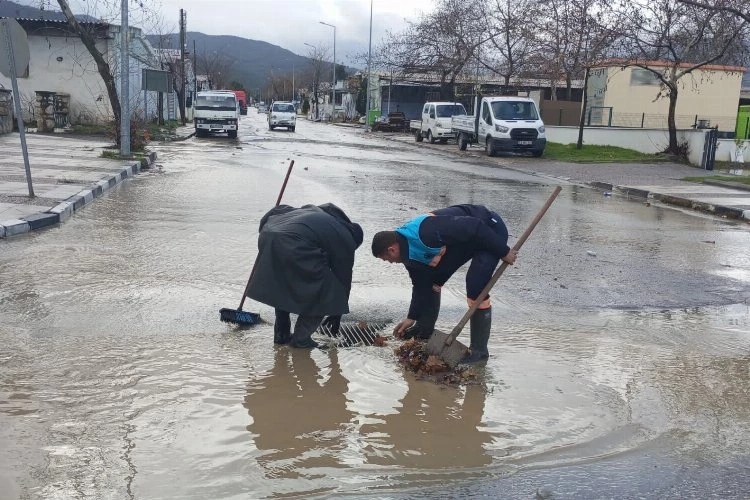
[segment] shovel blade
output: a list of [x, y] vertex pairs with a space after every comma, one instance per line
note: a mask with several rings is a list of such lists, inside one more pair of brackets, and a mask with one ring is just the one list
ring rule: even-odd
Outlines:
[[445, 345], [446, 340], [449, 338], [449, 334], [444, 333], [438, 330], [434, 330], [426, 345], [426, 352], [430, 355], [438, 356], [444, 363], [452, 369], [456, 367], [467, 353], [468, 349], [465, 345], [455, 339], [450, 345]]

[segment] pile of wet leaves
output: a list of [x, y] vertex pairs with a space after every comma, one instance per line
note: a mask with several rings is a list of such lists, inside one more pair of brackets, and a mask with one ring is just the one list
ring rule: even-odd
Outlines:
[[427, 343], [413, 337], [394, 349], [400, 364], [420, 378], [443, 384], [456, 385], [479, 384], [476, 371], [470, 367], [464, 367], [460, 365], [452, 369], [437, 356], [428, 354], [426, 350]]

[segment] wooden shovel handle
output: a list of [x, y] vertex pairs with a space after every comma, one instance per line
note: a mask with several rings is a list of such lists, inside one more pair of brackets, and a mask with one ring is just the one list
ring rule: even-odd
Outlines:
[[[284, 180], [277, 199], [275, 207], [279, 206], [294, 164], [294, 160], [291, 160]], [[257, 257], [254, 263], [247, 283], [238, 309], [241, 311], [245, 301], [247, 293], [249, 289], [251, 281], [255, 273], [258, 261]]]
[[[508, 266], [508, 263], [503, 262], [493, 275], [490, 280], [465, 314], [446, 339], [444, 345], [449, 346], [459, 335], [466, 324], [482, 302], [486, 299], [490, 291]], [[560, 186], [557, 186], [549, 198], [533, 219], [529, 226], [513, 246], [513, 250], [519, 250], [539, 222], [545, 214], [562, 189]]]

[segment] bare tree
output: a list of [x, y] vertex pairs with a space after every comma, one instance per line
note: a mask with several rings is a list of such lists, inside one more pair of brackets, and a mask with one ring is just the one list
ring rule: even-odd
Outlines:
[[734, 15], [742, 19], [746, 22], [750, 23], [750, 4], [743, 0], [739, 1], [735, 0], [679, 0], [681, 3], [715, 11], [723, 11]]
[[479, 63], [487, 70], [502, 77], [506, 86], [510, 85], [511, 79], [524, 71], [530, 55], [534, 49], [533, 25], [526, 22], [529, 16], [533, 16], [537, 4], [536, 0], [491, 0], [483, 11], [484, 17], [485, 33], [480, 33], [481, 53], [477, 55]]
[[308, 81], [308, 85], [312, 85], [312, 103], [315, 108], [315, 115], [316, 119], [320, 118], [319, 113], [319, 105], [320, 85], [327, 67], [326, 61], [329, 52], [327, 47], [323, 46], [310, 46], [307, 56], [310, 61], [308, 71], [302, 76]]
[[200, 53], [196, 54], [196, 67], [193, 72], [202, 74], [208, 77], [210, 87], [213, 89], [223, 89], [227, 87], [228, 83], [231, 79], [231, 74], [232, 62], [227, 56], [218, 52], [214, 51], [210, 53]]
[[[747, 31], [747, 23], [728, 12], [720, 10], [708, 10], [676, 0], [633, 0], [621, 8], [625, 18], [624, 49], [631, 57], [622, 65], [641, 68], [652, 74], [661, 84], [657, 98], [665, 97], [669, 100], [668, 113], [669, 144], [667, 151], [678, 155], [680, 149], [677, 140], [675, 113], [681, 80], [700, 68], [715, 63], [726, 63], [736, 56], [736, 50], [741, 47], [741, 42]], [[662, 61], [662, 66], [654, 66], [650, 61]]]
[[389, 33], [386, 41], [379, 49], [378, 64], [400, 70], [405, 76], [438, 76], [440, 80], [442, 98], [454, 98], [455, 82], [475, 53], [482, 40], [483, 0], [440, 0], [431, 14], [422, 16], [418, 22], [410, 24], [405, 31], [397, 34]]
[[114, 117], [116, 134], [115, 132], [116, 144], [120, 145], [120, 134], [121, 110], [116, 82], [108, 60], [106, 55], [100, 52], [96, 45], [96, 41], [93, 30], [94, 26], [87, 24], [83, 25], [79, 23], [75, 16], [72, 12], [67, 0], [57, 0], [63, 14], [71, 31], [80, 39], [91, 55], [96, 64], [98, 73], [102, 79], [105, 86]]

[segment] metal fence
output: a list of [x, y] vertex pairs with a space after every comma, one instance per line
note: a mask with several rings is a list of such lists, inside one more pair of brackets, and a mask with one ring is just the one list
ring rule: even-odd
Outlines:
[[[668, 129], [667, 114], [629, 113], [615, 111], [613, 107], [590, 107], [587, 113], [586, 122], [587, 126]], [[697, 115], [676, 115], [675, 120], [677, 129], [700, 128], [717, 128], [721, 131], [734, 132], [736, 125], [736, 116], [721, 116]]]

